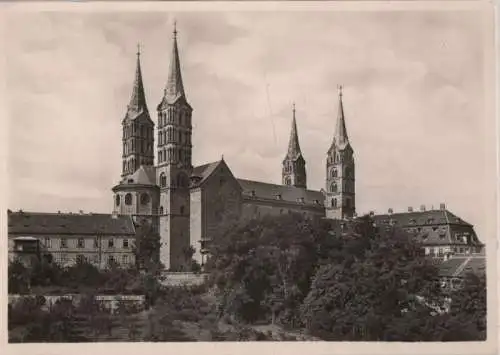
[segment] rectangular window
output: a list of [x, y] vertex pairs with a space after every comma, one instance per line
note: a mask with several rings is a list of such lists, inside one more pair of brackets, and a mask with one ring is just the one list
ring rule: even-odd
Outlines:
[[114, 257], [111, 255], [109, 256], [108, 257], [108, 265], [111, 265], [115, 263]]
[[60, 241], [60, 248], [67, 248], [67, 240], [65, 238], [61, 238]]
[[46, 248], [51, 248], [51, 238], [46, 237], [44, 241], [44, 244]]
[[94, 240], [94, 248], [98, 248], [99, 246], [99, 239], [96, 237]]
[[77, 247], [80, 248], [84, 248], [85, 246], [85, 242], [84, 238], [78, 238], [77, 243]]
[[124, 265], [127, 265], [129, 262], [129, 256], [127, 255], [123, 255], [122, 257], [122, 261]]
[[114, 241], [112, 238], [108, 240], [108, 248], [114, 248]]
[[124, 239], [123, 242], [123, 248], [129, 248], [129, 243], [128, 239]]

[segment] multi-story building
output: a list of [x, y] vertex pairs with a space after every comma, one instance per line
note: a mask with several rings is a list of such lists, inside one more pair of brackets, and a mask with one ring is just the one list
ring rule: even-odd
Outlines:
[[[123, 231], [119, 228], [95, 230], [93, 220], [97, 215], [87, 218], [89, 225], [67, 230], [73, 241], [70, 247], [61, 245], [68, 237], [54, 231], [36, 234], [49, 243], [59, 243], [55, 252], [56, 260], [85, 255], [87, 239], [83, 248], [78, 247], [78, 237], [88, 236], [89, 248], [97, 237], [104, 238], [98, 244], [109, 248], [109, 239], [126, 241], [133, 232], [133, 221], [137, 224], [150, 223], [161, 239], [160, 261], [170, 270], [181, 270], [192, 263], [186, 256], [191, 245], [196, 249], [195, 259], [202, 264], [210, 242], [225, 221], [232, 218], [252, 218], [270, 214], [275, 215], [293, 212], [336, 220], [356, 217], [355, 172], [355, 152], [348, 135], [341, 87], [339, 88], [337, 117], [332, 122], [336, 121], [336, 131], [330, 147], [325, 147], [325, 188], [318, 191], [307, 188], [306, 158], [300, 148], [295, 104], [292, 111], [290, 141], [281, 165], [282, 185], [237, 178], [223, 159], [210, 163], [194, 166], [192, 162], [192, 123], [202, 118], [195, 115], [184, 86], [176, 30], [174, 29], [172, 41], [172, 55], [163, 95], [156, 108], [156, 142], [157, 160], [154, 164], [155, 128], [146, 101], [139, 53], [137, 53], [136, 66], [131, 98], [122, 121], [122, 169], [120, 182], [113, 189], [113, 213], [116, 217], [101, 215], [102, 220], [112, 221], [123, 226]], [[378, 223], [397, 223], [423, 240], [428, 254], [467, 253], [482, 247], [471, 225], [462, 221], [443, 207], [437, 211], [424, 211], [374, 216]], [[10, 214], [9, 219], [9, 236], [19, 236], [19, 230], [29, 218]], [[88, 258], [98, 258], [95, 263], [103, 264], [95, 251], [88, 250]], [[56, 216], [53, 223], [60, 224], [62, 215]], [[128, 254], [119, 254], [115, 255], [122, 261]], [[85, 218], [65, 215], [67, 219]]]
[[123, 266], [129, 266], [135, 264], [135, 256], [133, 248], [135, 240], [135, 228], [131, 217], [126, 215], [86, 214], [51, 213], [13, 212], [8, 211], [8, 239], [9, 259], [19, 258], [29, 264], [33, 258], [46, 258], [63, 266], [68, 266], [80, 262], [87, 261], [100, 268], [104, 268], [112, 264]]

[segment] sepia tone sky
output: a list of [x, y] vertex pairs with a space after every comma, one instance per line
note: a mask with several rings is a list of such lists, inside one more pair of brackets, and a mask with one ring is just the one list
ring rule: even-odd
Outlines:
[[6, 67], [7, 112], [10, 118], [8, 148], [9, 208], [31, 211], [86, 211], [110, 213], [112, 209], [111, 187], [119, 181], [121, 170], [121, 121], [125, 113], [134, 77], [136, 43], [141, 42], [143, 75], [149, 109], [153, 119], [166, 82], [171, 49], [173, 17], [177, 18], [179, 46], [187, 97], [193, 108], [193, 165], [219, 160], [222, 154], [236, 177], [281, 183], [281, 162], [286, 152], [291, 122], [291, 105], [295, 101], [300, 142], [306, 161], [309, 189], [320, 189], [324, 186], [325, 157], [334, 133], [337, 108], [337, 85], [344, 84], [344, 106], [349, 136], [356, 155], [357, 213], [373, 211], [384, 213], [391, 206], [396, 212], [425, 204], [429, 209], [445, 202], [450, 210], [475, 225], [481, 239], [491, 238], [495, 227], [495, 155], [490, 140], [486, 139], [493, 118], [485, 115], [483, 20], [476, 12], [288, 12], [108, 13], [21, 13], [7, 18]]

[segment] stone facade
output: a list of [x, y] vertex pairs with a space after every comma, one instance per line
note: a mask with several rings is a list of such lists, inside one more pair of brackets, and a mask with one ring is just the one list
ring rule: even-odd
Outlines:
[[135, 239], [135, 226], [130, 216], [95, 214], [32, 213], [28, 212], [9, 212], [8, 248], [10, 261], [17, 258], [29, 264], [33, 258], [44, 257], [63, 266], [70, 266], [82, 261], [86, 261], [102, 269], [108, 267], [111, 263], [126, 267], [136, 264], [133, 250]]

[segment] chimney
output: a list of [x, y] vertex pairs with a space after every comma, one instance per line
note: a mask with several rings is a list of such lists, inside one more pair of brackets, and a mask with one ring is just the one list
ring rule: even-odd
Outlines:
[[441, 203], [440, 206], [440, 210], [445, 210], [446, 208], [446, 207], [445, 203]]
[[393, 214], [393, 209], [391, 208], [388, 209], [388, 214], [391, 215]]
[[81, 214], [84, 214], [83, 210], [79, 210], [80, 215]]
[[409, 206], [408, 208], [408, 212], [413, 212], [413, 207]]
[[370, 211], [369, 214], [370, 217], [373, 217], [375, 215], [374, 211]]
[[57, 213], [60, 214], [61, 214], [61, 211], [59, 209]]
[[420, 211], [422, 212], [426, 211], [426, 209], [425, 205], [421, 205], [420, 207]]

